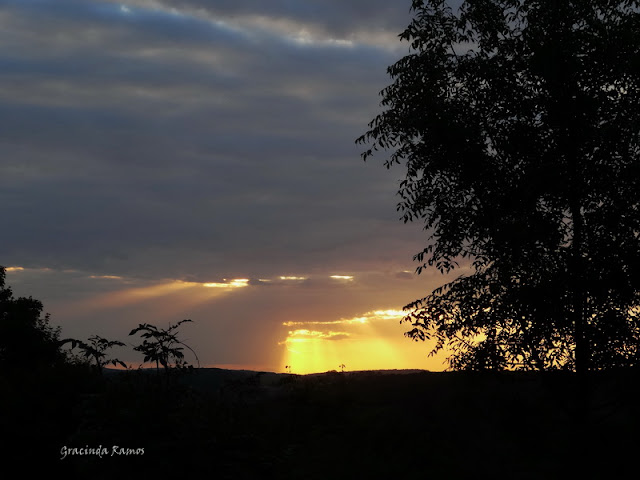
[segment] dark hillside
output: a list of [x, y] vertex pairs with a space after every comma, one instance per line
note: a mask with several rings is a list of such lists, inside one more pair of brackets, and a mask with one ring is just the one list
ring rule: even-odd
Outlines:
[[[183, 376], [166, 378], [153, 372], [109, 372], [103, 386], [75, 399], [63, 390], [66, 399], [77, 403], [60, 411], [60, 419], [51, 408], [42, 412], [54, 420], [20, 415], [24, 427], [48, 440], [38, 446], [47, 452], [31, 450], [28, 457], [46, 459], [53, 471], [62, 471], [69, 478], [111, 479], [126, 472], [144, 474], [146, 478], [207, 474], [222, 479], [280, 478], [285, 479], [396, 478], [473, 478], [477, 476], [497, 478], [575, 478], [575, 460], [588, 467], [590, 478], [617, 478], [634, 459], [639, 422], [637, 407], [640, 394], [637, 375], [631, 372], [610, 373], [592, 377], [590, 414], [586, 426], [576, 414], [574, 376], [570, 374], [382, 372], [347, 372], [302, 376], [257, 372], [202, 369]], [[60, 461], [60, 448], [107, 448], [106, 455], [72, 455]], [[111, 455], [111, 447], [144, 448], [144, 455]], [[21, 401], [8, 403], [16, 410], [23, 409]], [[23, 472], [43, 465], [23, 464]]]

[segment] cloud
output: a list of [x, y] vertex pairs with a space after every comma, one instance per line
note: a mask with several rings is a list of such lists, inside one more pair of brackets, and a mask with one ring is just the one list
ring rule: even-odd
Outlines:
[[6, 267], [5, 270], [7, 272], [19, 272], [24, 271], [24, 268], [22, 267]]
[[[385, 69], [407, 50], [396, 37], [409, 21], [408, 7], [380, 0], [239, 1], [158, 0], [6, 0], [0, 6], [0, 64], [4, 82], [0, 94], [0, 149], [0, 215], [3, 219], [1, 263], [25, 269], [9, 271], [17, 295], [33, 295], [69, 330], [68, 335], [85, 338], [92, 333], [115, 338], [140, 322], [163, 323], [193, 316], [194, 343], [206, 364], [280, 361], [272, 351], [287, 336], [283, 322], [342, 322], [299, 325], [311, 331], [355, 333], [347, 321], [395, 304], [397, 308], [428, 290], [422, 282], [398, 282], [394, 273], [410, 268], [412, 254], [423, 249], [423, 232], [399, 223], [395, 195], [402, 172], [362, 163], [354, 140], [380, 110], [378, 93], [389, 81]], [[367, 326], [398, 325], [365, 315]]]
[[9, 224], [6, 255], [20, 264], [115, 271], [124, 275], [142, 271], [158, 276], [157, 258], [166, 258], [163, 267], [176, 276], [214, 270], [221, 276], [238, 276], [237, 266], [243, 264], [244, 275], [257, 276], [273, 272], [271, 264], [312, 270], [316, 264], [375, 262], [381, 254], [360, 247], [365, 242], [398, 245], [393, 203], [394, 179], [381, 169], [376, 171], [361, 164], [353, 140], [363, 130], [375, 109], [377, 91], [384, 85], [384, 69], [394, 56], [374, 43], [291, 42], [295, 26], [341, 39], [367, 17], [379, 18], [366, 29], [384, 29], [389, 20], [384, 4], [361, 6], [360, 17], [347, 19], [343, 5], [334, 2], [303, 5], [276, 2], [266, 10], [263, 3], [216, 3], [216, 9], [199, 2], [141, 2], [115, 3], [62, 0], [6, 3], [3, 12], [0, 54], [4, 78], [0, 104], [5, 113], [0, 120], [0, 138], [7, 160], [0, 168], [0, 211]]
[[354, 280], [354, 277], [350, 275], [331, 275], [330, 278], [335, 280], [344, 281], [350, 281]]
[[363, 325], [373, 322], [393, 320], [399, 320], [405, 316], [405, 312], [401, 310], [389, 309], [381, 310], [370, 311], [358, 316], [350, 318], [342, 318], [337, 320], [323, 321], [288, 321], [283, 323], [284, 326], [307, 326], [330, 325]]
[[396, 278], [400, 279], [411, 280], [415, 278], [415, 277], [414, 273], [404, 270], [406, 271], [397, 272], [395, 275]]
[[326, 332], [314, 330], [299, 329], [294, 331], [290, 331], [287, 339], [283, 342], [284, 344], [305, 342], [313, 340], [328, 340], [326, 341], [342, 340], [350, 337], [350, 334], [346, 332], [340, 332], [330, 331]]
[[291, 2], [284, 0], [265, 2], [257, 0], [240, 2], [228, 1], [211, 2], [198, 0], [167, 1], [149, 0], [133, 0], [128, 3], [149, 9], [205, 19], [215, 22], [223, 22], [245, 31], [256, 32], [267, 32], [304, 43], [325, 43], [350, 44], [347, 42], [368, 43], [391, 48], [395, 47], [400, 27], [409, 22], [409, 7], [399, 9], [397, 5], [379, 0], [359, 0], [346, 2], [334, 0], [311, 0], [303, 2]]

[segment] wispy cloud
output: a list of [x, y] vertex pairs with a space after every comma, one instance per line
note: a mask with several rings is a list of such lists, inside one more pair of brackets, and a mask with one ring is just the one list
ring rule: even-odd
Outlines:
[[360, 325], [378, 321], [399, 320], [405, 316], [405, 313], [401, 310], [387, 309], [389, 310], [378, 310], [367, 312], [363, 315], [351, 318], [345, 318], [336, 320], [322, 321], [289, 321], [283, 322], [283, 326], [325, 325]]
[[110, 275], [90, 275], [89, 278], [93, 279], [97, 279], [116, 280], [123, 280], [123, 278], [122, 276]]
[[243, 288], [249, 286], [250, 279], [235, 279], [229, 280], [225, 279], [221, 282], [209, 282], [201, 284], [205, 287], [210, 288], [225, 288], [223, 289], [232, 288]]
[[335, 280], [341, 280], [350, 281], [354, 279], [354, 277], [353, 276], [345, 275], [332, 275], [329, 277]]
[[287, 338], [283, 343], [294, 343], [307, 342], [313, 340], [340, 340], [348, 338], [351, 334], [346, 332], [342, 332], [330, 331], [326, 332], [314, 330], [302, 329], [297, 329], [299, 330], [290, 331]]

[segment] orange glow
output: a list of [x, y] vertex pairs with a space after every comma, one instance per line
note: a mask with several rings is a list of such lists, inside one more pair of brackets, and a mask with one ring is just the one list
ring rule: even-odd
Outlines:
[[88, 311], [114, 307], [121, 307], [141, 303], [145, 301], [195, 288], [201, 284], [189, 282], [175, 281], [145, 287], [129, 288], [103, 294], [97, 295], [75, 305], [75, 310], [82, 311]]
[[70, 313], [79, 314], [104, 309], [125, 307], [140, 304], [163, 297], [171, 299], [169, 312], [167, 306], [163, 306], [163, 314], [178, 314], [188, 307], [209, 301], [214, 298], [225, 295], [232, 290], [249, 286], [249, 279], [235, 279], [221, 283], [203, 283], [179, 281], [171, 281], [144, 287], [127, 288], [112, 292], [97, 295], [80, 302], [70, 305]]
[[[429, 342], [413, 342], [402, 335], [409, 328], [399, 323], [406, 313], [397, 308], [381, 308], [380, 298], [373, 298], [373, 304], [366, 304], [370, 298], [366, 281], [357, 283], [361, 275], [333, 275], [329, 273], [306, 276], [287, 276], [266, 276], [254, 282], [239, 272], [237, 278], [210, 277], [201, 282], [166, 279], [154, 281], [147, 279], [108, 274], [119, 272], [86, 272], [76, 271], [68, 280], [89, 283], [88, 287], [58, 302], [53, 316], [84, 335], [95, 332], [127, 332], [131, 324], [147, 321], [157, 324], [191, 317], [198, 325], [194, 345], [204, 365], [210, 361], [235, 362], [232, 368], [282, 372], [290, 364], [292, 374], [303, 374], [338, 370], [343, 363], [346, 371], [386, 369], [420, 369], [443, 370], [442, 357], [426, 357], [433, 344]], [[222, 342], [233, 342], [238, 337], [231, 358], [218, 354], [217, 349]], [[12, 266], [7, 269], [18, 276], [48, 271], [44, 269], [35, 269]], [[233, 328], [251, 330], [245, 340], [241, 335], [223, 336]], [[352, 291], [355, 302], [366, 307], [355, 311], [349, 302]], [[292, 294], [317, 303], [290, 302]], [[344, 289], [346, 296], [333, 296], [340, 289]], [[304, 284], [310, 278], [319, 280]], [[253, 305], [266, 308], [254, 310]], [[260, 286], [271, 282], [269, 287]]]
[[288, 331], [286, 339], [280, 343], [284, 350], [280, 368], [284, 370], [285, 365], [291, 366], [291, 372], [297, 374], [317, 373], [333, 370], [340, 370], [340, 365], [345, 364], [347, 370], [405, 369], [420, 368], [435, 370], [442, 370], [441, 360], [433, 358], [427, 360], [428, 344], [412, 342], [402, 336], [403, 329], [398, 330], [398, 322], [404, 315], [403, 311], [390, 309], [372, 311], [356, 317], [330, 321], [284, 321], [283, 326], [296, 327], [300, 328]]
[[133, 288], [112, 294], [107, 294], [106, 297], [117, 297], [120, 302], [129, 303], [134, 303], [137, 299], [154, 298], [179, 291], [194, 288], [200, 284], [190, 282], [175, 281], [146, 287]]
[[374, 337], [363, 339], [353, 339], [335, 340], [321, 336], [301, 337], [290, 336], [284, 342], [286, 347], [282, 365], [291, 365], [291, 373], [304, 374], [338, 370], [341, 364], [345, 364], [347, 370], [366, 370], [404, 368], [410, 368], [415, 367], [415, 363], [410, 364], [403, 359], [401, 349], [388, 340], [382, 337]]

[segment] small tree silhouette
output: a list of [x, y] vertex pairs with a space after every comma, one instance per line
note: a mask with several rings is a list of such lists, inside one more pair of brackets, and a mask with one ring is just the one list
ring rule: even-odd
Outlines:
[[285, 365], [285, 370], [286, 368], [287, 373], [291, 373], [291, 370], [292, 366], [290, 365]]
[[183, 342], [178, 339], [176, 330], [181, 324], [192, 321], [189, 319], [184, 319], [174, 325], [170, 324], [167, 329], [162, 329], [150, 324], [141, 324], [130, 332], [129, 335], [134, 335], [139, 332], [143, 332], [141, 336], [143, 339], [143, 343], [133, 349], [144, 354], [144, 362], [156, 362], [156, 371], [159, 371], [159, 365], [163, 366], [167, 375], [172, 363], [175, 368], [185, 368], [190, 367], [184, 358], [183, 349], [181, 346], [185, 347], [193, 353], [200, 367], [199, 360], [194, 350]]
[[71, 343], [71, 348], [79, 348], [83, 352], [85, 357], [93, 359], [95, 366], [97, 372], [102, 376], [102, 370], [104, 366], [111, 364], [115, 366], [120, 365], [125, 368], [128, 366], [122, 361], [116, 358], [106, 358], [106, 351], [115, 346], [125, 346], [124, 342], [116, 341], [111, 341], [96, 335], [94, 335], [88, 338], [88, 343], [73, 339], [66, 339], [61, 341], [61, 346], [67, 343]]
[[347, 366], [343, 363], [339, 365], [339, 369], [340, 368], [342, 373], [344, 373], [344, 371], [346, 367]]

